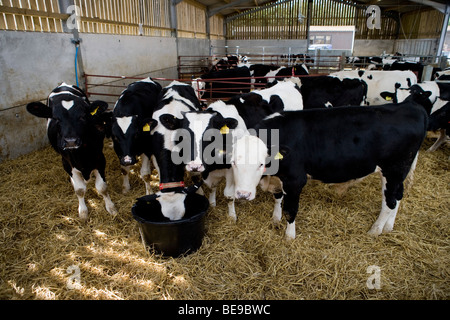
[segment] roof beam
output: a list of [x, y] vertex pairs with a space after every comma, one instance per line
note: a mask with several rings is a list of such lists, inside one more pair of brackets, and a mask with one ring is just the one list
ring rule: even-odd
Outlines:
[[424, 0], [409, 0], [412, 2], [416, 3], [421, 4], [432, 7], [440, 12], [445, 14], [446, 12], [446, 5], [442, 3], [434, 2], [436, 1]]
[[291, 1], [293, 0], [281, 0], [283, 1], [278, 1], [273, 3], [269, 5], [266, 5], [260, 6], [252, 10], [248, 10], [244, 12], [237, 15], [235, 15], [231, 17], [227, 17], [225, 22], [228, 23], [228, 22], [240, 17], [243, 16], [256, 12], [269, 8], [276, 6], [282, 3]]
[[208, 17], [214, 16], [216, 14], [225, 9], [238, 5], [242, 3], [248, 2], [248, 0], [237, 0], [224, 5], [214, 8], [210, 9], [209, 6], [207, 10]]

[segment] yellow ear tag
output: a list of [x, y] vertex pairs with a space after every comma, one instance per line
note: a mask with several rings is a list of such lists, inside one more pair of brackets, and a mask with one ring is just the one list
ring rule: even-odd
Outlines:
[[391, 101], [392, 99], [392, 97], [390, 96], [386, 96], [385, 100], [387, 101]]
[[95, 115], [97, 112], [99, 107], [96, 108], [96, 109], [91, 112], [91, 115]]
[[279, 152], [275, 155], [274, 159], [277, 160], [282, 160], [283, 159], [283, 155]]
[[150, 131], [150, 127], [148, 123], [143, 126], [143, 131]]
[[220, 133], [223, 134], [228, 134], [229, 132], [229, 127], [228, 129], [227, 125], [225, 125], [220, 129]]

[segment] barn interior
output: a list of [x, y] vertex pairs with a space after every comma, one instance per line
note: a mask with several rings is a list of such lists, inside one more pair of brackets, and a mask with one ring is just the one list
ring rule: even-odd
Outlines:
[[[278, 300], [320, 299], [450, 299], [449, 241], [450, 169], [448, 144], [432, 153], [425, 152], [435, 141], [433, 134], [427, 137], [421, 150], [414, 184], [402, 202], [394, 231], [375, 239], [365, 234], [379, 212], [380, 200], [379, 177], [372, 176], [343, 195], [337, 195], [331, 187], [319, 183], [309, 182], [302, 196], [297, 228], [298, 239], [287, 243], [283, 237], [285, 222], [280, 226], [272, 225], [270, 215], [274, 204], [270, 193], [262, 193], [255, 202], [238, 204], [236, 224], [228, 218], [222, 185], [219, 189], [217, 207], [209, 209], [205, 241], [198, 252], [179, 258], [165, 258], [148, 250], [142, 244], [137, 226], [130, 213], [131, 205], [146, 191], [136, 169], [131, 176], [132, 192], [122, 196], [120, 165], [109, 142], [105, 143], [104, 152], [107, 158], [107, 176], [111, 197], [121, 213], [113, 218], [105, 211], [101, 199], [90, 184], [89, 198], [90, 220], [84, 224], [77, 219], [77, 200], [57, 155], [50, 147], [46, 133], [46, 122], [27, 113], [25, 106], [32, 101], [46, 101], [48, 94], [62, 82], [79, 85], [94, 99], [103, 99], [113, 106], [121, 91], [131, 82], [151, 75], [164, 85], [175, 79], [186, 80], [210, 64], [213, 58], [231, 54], [244, 55], [255, 61], [271, 62], [283, 55], [308, 54], [333, 66], [327, 69], [312, 65], [320, 73], [360, 66], [343, 64], [345, 57], [393, 55], [397, 53], [436, 67], [447, 68], [450, 51], [450, 6], [446, 0], [141, 0], [112, 0], [105, 2], [90, 0], [0, 0], [0, 241], [0, 299], [153, 299], [158, 300], [221, 299]], [[371, 266], [381, 269], [381, 288], [367, 285]], [[71, 286], [73, 265], [80, 271], [80, 286]], [[376, 20], [370, 5], [380, 10]]]

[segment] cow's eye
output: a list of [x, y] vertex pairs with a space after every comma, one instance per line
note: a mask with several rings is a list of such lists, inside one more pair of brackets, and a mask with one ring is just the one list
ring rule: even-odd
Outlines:
[[261, 165], [260, 163], [259, 169], [263, 167], [264, 166], [263, 162]]

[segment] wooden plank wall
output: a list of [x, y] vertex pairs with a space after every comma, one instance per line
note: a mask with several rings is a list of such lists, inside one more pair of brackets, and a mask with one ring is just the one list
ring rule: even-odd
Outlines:
[[[115, 34], [154, 36], [170, 37], [172, 29], [170, 27], [170, 0], [74, 0], [75, 5], [80, 8], [80, 32], [85, 33]], [[68, 14], [60, 11], [58, 0], [0, 0], [0, 30], [32, 31], [43, 32], [63, 32], [63, 20], [67, 19], [72, 13]], [[192, 38], [206, 38], [206, 8], [191, 0], [185, 0], [177, 5], [177, 15], [179, 32], [178, 36]], [[223, 17], [217, 15], [210, 18], [210, 26], [211, 38], [224, 39], [223, 30]]]
[[[334, 0], [313, 0], [311, 26], [344, 26], [351, 25], [356, 27], [355, 39], [403, 39], [438, 38], [442, 27], [444, 15], [436, 10], [427, 8], [406, 14], [396, 19], [392, 16], [382, 15], [381, 24], [381, 29], [368, 30], [367, 25], [367, 16], [364, 8], [358, 8], [342, 1]], [[307, 0], [292, 0], [283, 2], [276, 6], [267, 5], [268, 8], [233, 19], [227, 25], [227, 38], [239, 40], [252, 39], [306, 39], [306, 18], [299, 22], [298, 18], [301, 13], [305, 18], [307, 14]]]
[[194, 38], [206, 38], [206, 11], [205, 7], [201, 5], [194, 2], [188, 1], [183, 1], [177, 5], [177, 11], [178, 33], [179, 37]]
[[[283, 2], [276, 6], [269, 5], [264, 9], [252, 12], [248, 14], [230, 21], [227, 25], [227, 39], [304, 39], [306, 35], [307, 0], [295, 0], [291, 1]], [[300, 20], [299, 17], [305, 17]]]
[[59, 9], [58, 0], [0, 0], [0, 29], [9, 30], [29, 31], [48, 32], [62, 32], [62, 19], [66, 19], [67, 15], [61, 14]]
[[425, 9], [413, 12], [402, 15], [401, 20], [401, 29], [399, 35], [399, 39], [417, 39], [438, 38], [440, 34], [442, 27], [444, 18], [444, 14], [436, 10]]

